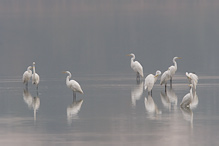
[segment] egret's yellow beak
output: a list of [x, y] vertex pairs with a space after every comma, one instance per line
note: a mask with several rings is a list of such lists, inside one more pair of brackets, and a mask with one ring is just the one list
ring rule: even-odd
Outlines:
[[66, 71], [61, 72], [64, 73], [66, 73]]
[[178, 57], [178, 59], [182, 59], [182, 57]]
[[158, 77], [160, 75], [156, 75], [153, 77]]
[[192, 87], [192, 85], [190, 84], [187, 86]]

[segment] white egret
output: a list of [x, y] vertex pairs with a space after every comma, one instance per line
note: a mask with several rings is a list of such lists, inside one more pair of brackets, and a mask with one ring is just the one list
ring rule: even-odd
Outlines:
[[190, 107], [191, 102], [192, 104], [193, 98], [193, 85], [192, 84], [188, 85], [191, 87], [190, 92], [191, 93], [186, 94], [183, 98], [181, 103], [180, 104], [181, 107]]
[[181, 57], [174, 57], [173, 60], [174, 65], [173, 65], [169, 67], [170, 73], [170, 84], [172, 87], [172, 79], [175, 74], [175, 73], [177, 70], [177, 66], [176, 59], [181, 59]]
[[167, 81], [170, 80], [170, 70], [169, 69], [163, 73], [161, 77], [160, 84], [161, 85], [165, 84], [165, 91], [166, 93], [166, 89]]
[[80, 92], [79, 93], [83, 94], [83, 89], [82, 91], [81, 87], [78, 82], [74, 80], [70, 80], [71, 76], [71, 73], [69, 71], [66, 71], [62, 73], [67, 73], [68, 75], [66, 78], [66, 83], [67, 87], [71, 89], [73, 92], [73, 100], [77, 99], [76, 98], [76, 92]]
[[35, 84], [37, 88], [38, 91], [38, 85], [40, 81], [40, 78], [38, 74], [36, 73], [35, 68], [35, 62], [33, 62], [33, 69], [32, 80], [32, 84]]
[[148, 89], [148, 94], [151, 92], [152, 95], [152, 89], [155, 83], [156, 82], [158, 77], [161, 73], [159, 70], [157, 70], [155, 75], [151, 74], [148, 75], [145, 79], [145, 90]]
[[194, 92], [196, 89], [196, 87], [198, 83], [198, 76], [196, 74], [192, 73], [190, 73], [186, 72], [186, 75], [188, 79], [190, 84], [193, 84]]
[[140, 80], [140, 76], [143, 77], [144, 77], [143, 72], [143, 68], [141, 64], [137, 61], [134, 61], [135, 57], [136, 56], [132, 53], [127, 55], [128, 56], [132, 56], [131, 61], [131, 68], [135, 71], [137, 75], [136, 80], [139, 81]]
[[28, 83], [30, 79], [32, 74], [32, 69], [31, 71], [32, 67], [33, 66], [29, 66], [25, 72], [24, 71], [23, 78], [22, 78], [24, 85], [25, 83], [27, 88], [28, 84]]

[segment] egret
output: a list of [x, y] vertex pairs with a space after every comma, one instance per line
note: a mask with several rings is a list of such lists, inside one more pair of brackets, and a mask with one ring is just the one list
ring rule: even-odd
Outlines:
[[27, 88], [28, 87], [28, 83], [30, 79], [32, 74], [32, 69], [31, 71], [32, 67], [33, 66], [29, 66], [25, 72], [24, 71], [23, 78], [22, 78], [24, 85], [25, 83]]
[[160, 84], [161, 85], [165, 84], [165, 93], [166, 91], [167, 81], [170, 80], [170, 70], [169, 69], [163, 73], [161, 77]]
[[66, 83], [67, 87], [71, 89], [73, 92], [73, 100], [77, 99], [76, 98], [76, 92], [80, 92], [79, 93], [83, 94], [83, 89], [82, 91], [81, 87], [78, 82], [74, 80], [70, 80], [71, 76], [71, 73], [69, 71], [66, 71], [62, 73], [67, 73], [68, 75], [66, 78]]
[[33, 69], [32, 80], [32, 84], [35, 84], [38, 91], [38, 85], [40, 81], [40, 78], [38, 74], [36, 73], [35, 68], [35, 62], [33, 62]]
[[137, 75], [136, 80], [139, 81], [140, 80], [140, 76], [143, 77], [144, 77], [143, 72], [143, 68], [141, 64], [137, 61], [134, 61], [135, 57], [136, 56], [132, 53], [127, 55], [128, 56], [132, 56], [131, 61], [131, 68], [135, 71]]
[[193, 85], [192, 84], [188, 85], [192, 88], [190, 88], [190, 93], [186, 94], [183, 98], [181, 103], [180, 104], [181, 107], [190, 107], [191, 102], [192, 104], [193, 98]]
[[148, 89], [148, 94], [151, 92], [152, 95], [152, 89], [154, 85], [154, 84], [157, 80], [157, 78], [161, 73], [161, 71], [157, 70], [155, 75], [151, 74], [148, 75], [145, 79], [145, 90]]
[[196, 88], [198, 81], [198, 76], [196, 74], [192, 73], [190, 73], [186, 72], [186, 75], [188, 79], [190, 84], [193, 84], [194, 92], [196, 89]]
[[172, 87], [172, 79], [175, 74], [175, 73], [177, 70], [177, 66], [176, 59], [181, 59], [181, 57], [174, 57], [173, 60], [174, 65], [173, 65], [169, 67], [170, 73], [170, 84]]

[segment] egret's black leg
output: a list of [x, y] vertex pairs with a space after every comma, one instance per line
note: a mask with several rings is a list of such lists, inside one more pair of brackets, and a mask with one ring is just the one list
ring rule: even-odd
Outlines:
[[167, 85], [165, 83], [165, 94], [166, 92], [166, 87]]
[[172, 87], [172, 76], [170, 79], [170, 87]]
[[76, 100], [76, 93], [77, 92], [73, 91], [73, 102], [77, 101]]

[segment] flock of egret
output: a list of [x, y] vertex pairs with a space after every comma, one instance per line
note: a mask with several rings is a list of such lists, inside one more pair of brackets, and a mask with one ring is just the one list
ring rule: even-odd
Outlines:
[[[177, 59], [181, 59], [181, 57], [174, 57], [173, 60], [174, 65], [171, 66], [161, 75], [161, 72], [162, 71], [157, 70], [155, 74], [156, 75], [151, 74], [147, 75], [147, 76], [145, 79], [145, 91], [147, 88], [148, 92], [148, 95], [152, 96], [152, 90], [154, 85], [157, 80], [159, 75], [161, 76], [160, 82], [160, 85], [165, 85], [165, 93], [166, 91], [166, 87], [169, 80], [170, 82], [170, 87], [172, 87], [172, 80], [174, 75], [177, 70], [177, 65], [176, 61]], [[186, 75], [188, 79], [190, 84], [189, 85], [191, 88], [189, 93], [184, 96], [180, 105], [182, 107], [190, 107], [190, 103], [191, 104], [195, 94], [196, 88], [198, 81], [198, 76], [195, 74], [186, 72]], [[139, 62], [134, 60], [135, 59], [135, 55], [132, 53], [127, 55], [128, 56], [132, 56], [131, 61], [131, 67], [136, 73], [137, 75], [136, 79], [138, 83], [140, 80], [140, 76], [143, 77], [144, 77], [143, 71], [143, 67], [142, 66]]]
[[[161, 75], [161, 72], [162, 71], [157, 70], [155, 74], [156, 75], [150, 74], [145, 78], [145, 82], [144, 87], [145, 85], [145, 91], [146, 89], [148, 90], [148, 94], [152, 95], [152, 90], [154, 85], [157, 80], [159, 75], [161, 76], [160, 82], [160, 85], [165, 85], [165, 93], [166, 91], [166, 86], [168, 81], [170, 81], [170, 87], [172, 87], [172, 79], [175, 74], [175, 73], [177, 70], [177, 66], [176, 59], [182, 59], [179, 57], [174, 57], [173, 60], [174, 65], [171, 66]], [[186, 72], [186, 75], [189, 81], [191, 89], [190, 88], [190, 93], [189, 93], [184, 96], [182, 101], [180, 105], [183, 107], [189, 107], [193, 99], [195, 91], [196, 91], [196, 86], [198, 82], [198, 76], [193, 73], [190, 73]], [[32, 84], [35, 84], [38, 91], [38, 86], [40, 79], [39, 75], [36, 72], [35, 62], [33, 62], [33, 66], [29, 66], [23, 75], [23, 82], [26, 86], [26, 88], [28, 87], [28, 83], [31, 77], [32, 77]], [[62, 73], [65, 73], [69, 75], [66, 78], [66, 83], [67, 87], [71, 89], [73, 92], [73, 100], [77, 99], [76, 98], [76, 92], [83, 94], [83, 91], [80, 85], [77, 81], [73, 80], [70, 80], [71, 76], [71, 73], [68, 71], [66, 71]], [[135, 56], [132, 52], [131, 54], [126, 55], [128, 56], [132, 56], [131, 61], [131, 67], [136, 73], [136, 79], [138, 83], [140, 81], [140, 77], [144, 77], [142, 65], [137, 61], [135, 61]], [[33, 68], [33, 74], [32, 72], [31, 68], [32, 70]]]

